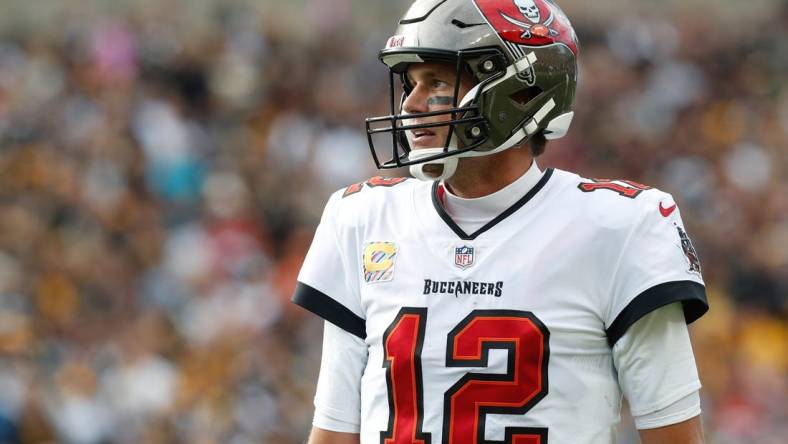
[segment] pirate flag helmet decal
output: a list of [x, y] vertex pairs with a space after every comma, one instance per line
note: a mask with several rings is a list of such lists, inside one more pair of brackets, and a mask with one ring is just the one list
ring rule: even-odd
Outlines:
[[[409, 165], [414, 177], [426, 180], [447, 179], [455, 171], [458, 158], [491, 155], [513, 147], [520, 146], [539, 133], [549, 140], [563, 137], [570, 126], [577, 79], [577, 58], [579, 49], [575, 33], [568, 19], [554, 2], [547, 0], [416, 0], [403, 17], [395, 33], [388, 41], [378, 57], [389, 69], [390, 114], [366, 119], [366, 127], [372, 156], [378, 168], [397, 168]], [[410, 91], [405, 75], [410, 65], [424, 62], [442, 62], [454, 67], [456, 72], [454, 97], [451, 106], [439, 110], [408, 114], [401, 108]], [[433, 148], [410, 149], [409, 139], [416, 130], [448, 126], [448, 134], [442, 144]], [[471, 74], [476, 86], [460, 97], [460, 77]], [[442, 167], [425, 169], [426, 164]]]
[[495, 0], [474, 0], [487, 21], [498, 33], [502, 40], [515, 44], [536, 46], [553, 44], [559, 42], [568, 46], [574, 54], [578, 53], [577, 38], [566, 15], [553, 3], [547, 0], [515, 0], [502, 2]]

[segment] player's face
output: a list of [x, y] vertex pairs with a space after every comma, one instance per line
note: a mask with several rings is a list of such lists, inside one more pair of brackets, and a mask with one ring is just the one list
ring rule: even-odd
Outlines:
[[[409, 84], [413, 88], [403, 104], [403, 111], [409, 114], [431, 112], [450, 109], [454, 101], [455, 86], [457, 79], [455, 64], [435, 62], [412, 63], [406, 73]], [[411, 148], [416, 149], [444, 147], [449, 130], [448, 126], [435, 127], [410, 131], [408, 135]], [[406, 120], [405, 124], [420, 124], [447, 121], [451, 119], [451, 114]], [[460, 82], [458, 101], [473, 87], [473, 81], [470, 75], [463, 72]]]

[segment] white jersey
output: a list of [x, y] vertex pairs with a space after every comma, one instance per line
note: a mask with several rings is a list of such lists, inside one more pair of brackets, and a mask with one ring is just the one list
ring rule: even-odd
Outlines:
[[708, 309], [698, 260], [671, 195], [632, 182], [591, 180], [550, 168], [530, 191], [505, 212], [473, 233], [465, 233], [444, 213], [439, 185], [412, 180], [376, 178], [335, 193], [330, 199], [298, 279], [295, 302], [365, 341], [369, 354], [361, 381], [361, 443], [383, 443], [589, 443], [612, 442], [619, 415], [621, 394], [611, 353], [612, 347], [634, 322], [656, 309], [674, 302], [682, 302], [687, 323], [695, 320]]

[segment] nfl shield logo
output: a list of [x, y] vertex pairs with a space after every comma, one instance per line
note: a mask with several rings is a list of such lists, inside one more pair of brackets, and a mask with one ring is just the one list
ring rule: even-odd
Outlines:
[[474, 261], [474, 248], [467, 246], [464, 246], [455, 248], [455, 265], [461, 269], [465, 269], [473, 265]]

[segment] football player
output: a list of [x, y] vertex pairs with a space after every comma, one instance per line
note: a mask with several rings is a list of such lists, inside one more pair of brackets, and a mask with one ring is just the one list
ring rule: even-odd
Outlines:
[[546, 141], [564, 136], [572, 122], [579, 46], [571, 24], [555, 3], [545, 0], [416, 0], [379, 56], [390, 70], [391, 115], [366, 120], [373, 158], [380, 169], [407, 166], [418, 180], [374, 178], [331, 195], [299, 276], [293, 301], [325, 319], [323, 353], [310, 443], [421, 444], [552, 444], [614, 443], [622, 398], [626, 396], [643, 443], [701, 443], [699, 380], [686, 325], [708, 310], [699, 262], [671, 195], [632, 181], [588, 179], [557, 169], [541, 169], [534, 159], [545, 150]]

